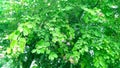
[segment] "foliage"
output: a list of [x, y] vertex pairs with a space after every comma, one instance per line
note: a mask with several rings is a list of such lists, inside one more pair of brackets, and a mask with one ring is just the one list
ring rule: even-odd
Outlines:
[[[7, 35], [9, 35], [6, 40], [5, 38], [6, 44], [2, 44], [6, 50], [4, 54], [6, 56], [2, 59], [1, 67], [16, 68], [57, 68], [55, 67], [62, 68], [115, 68], [119, 68], [120, 66], [120, 42], [120, 26], [119, 22], [120, 20], [119, 16], [120, 10], [120, 4], [119, 6], [120, 1], [118, 0], [11, 0], [9, 1], [4, 1], [0, 2], [0, 3], [4, 5], [0, 8], [0, 12], [1, 16], [0, 24], [4, 24], [4, 27], [0, 28], [0, 30], [7, 31], [7, 33], [5, 32], [1, 33], [3, 38]], [[5, 24], [8, 24], [9, 27], [6, 28]], [[3, 63], [8, 62], [5, 64]]]

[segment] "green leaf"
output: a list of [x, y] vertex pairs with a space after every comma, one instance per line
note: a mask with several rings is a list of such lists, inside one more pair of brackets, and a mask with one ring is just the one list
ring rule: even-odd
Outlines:
[[89, 47], [85, 46], [84, 49], [87, 53], [88, 52], [88, 48]]
[[41, 48], [43, 49], [39, 49], [35, 50], [37, 51], [37, 54], [42, 54], [40, 53], [44, 54], [46, 50], [45, 48]]
[[19, 42], [20, 50], [23, 54], [24, 50], [26, 43], [26, 39], [24, 38], [20, 38]]
[[32, 53], [35, 53], [36, 51], [36, 49], [34, 49], [33, 48]]
[[24, 27], [23, 32], [24, 36], [26, 36], [30, 33], [30, 29], [26, 27]]
[[71, 6], [67, 6], [63, 9], [67, 11], [68, 11], [72, 9], [72, 7]]
[[94, 10], [90, 9], [86, 8], [88, 7], [82, 6], [81, 8], [85, 11], [91, 14], [92, 15], [96, 15], [96, 12]]
[[46, 54], [50, 54], [50, 50], [46, 50]]
[[53, 60], [59, 56], [54, 52], [51, 52], [49, 56], [49, 59], [52, 60]]
[[18, 45], [18, 41], [16, 40], [12, 40], [10, 44], [10, 47], [13, 48], [13, 47]]
[[17, 40], [18, 36], [19, 35], [14, 34], [16, 33], [14, 32], [8, 36], [8, 39], [13, 40]]
[[6, 52], [8, 53], [6, 54], [10, 54], [11, 52], [11, 48], [7, 48]]

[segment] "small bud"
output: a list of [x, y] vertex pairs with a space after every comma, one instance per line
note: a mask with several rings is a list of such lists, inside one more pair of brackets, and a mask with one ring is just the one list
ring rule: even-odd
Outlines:
[[61, 41], [64, 43], [67, 41], [63, 40]]
[[70, 46], [70, 42], [65, 43], [69, 46]]
[[0, 50], [1, 49], [4, 47], [0, 46]]
[[92, 50], [89, 51], [91, 55], [92, 57], [94, 55], [94, 51]]
[[8, 35], [5, 35], [7, 36], [3, 39], [8, 39]]
[[72, 57], [69, 58], [70, 63], [74, 64], [74, 61]]
[[69, 40], [72, 40], [72, 37], [70, 37]]
[[4, 54], [0, 54], [0, 58], [3, 58], [4, 56]]
[[111, 8], [116, 9], [119, 7], [116, 5], [112, 5]]
[[48, 3], [48, 7], [49, 6], [52, 4]]
[[119, 17], [119, 14], [115, 14], [114, 17], [117, 18]]

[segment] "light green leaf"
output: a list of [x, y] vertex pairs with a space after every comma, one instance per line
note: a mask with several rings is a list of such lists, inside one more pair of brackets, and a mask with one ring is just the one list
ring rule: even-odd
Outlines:
[[59, 56], [54, 52], [51, 52], [49, 56], [49, 59], [52, 60], [53, 60]]

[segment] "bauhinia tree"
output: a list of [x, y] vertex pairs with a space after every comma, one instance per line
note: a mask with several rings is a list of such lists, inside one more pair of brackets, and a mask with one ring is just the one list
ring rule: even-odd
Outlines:
[[8, 41], [9, 39], [10, 43], [6, 50], [6, 56], [12, 60], [8, 60], [12, 63], [7, 62], [11, 65], [5, 64], [2, 66], [8, 66], [11, 68], [119, 68], [120, 66], [120, 19], [119, 15], [120, 11], [120, 1], [118, 0], [11, 0], [9, 1], [5, 1], [6, 5], [6, 9], [7, 10], [3, 11], [3, 15], [5, 15], [5, 19], [11, 23], [16, 23], [18, 24], [16, 29], [8, 36]]

